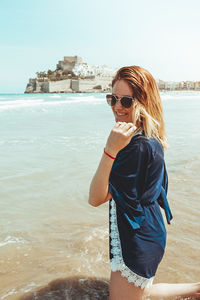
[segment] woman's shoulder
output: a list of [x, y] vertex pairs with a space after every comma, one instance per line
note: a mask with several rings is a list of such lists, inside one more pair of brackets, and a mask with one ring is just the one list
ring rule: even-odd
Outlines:
[[151, 138], [146, 137], [144, 133], [143, 132], [135, 135], [134, 135], [130, 142], [130, 149], [137, 149], [137, 151], [147, 152], [152, 155], [154, 156], [157, 154], [163, 155], [163, 149], [161, 143], [154, 137], [149, 137]]

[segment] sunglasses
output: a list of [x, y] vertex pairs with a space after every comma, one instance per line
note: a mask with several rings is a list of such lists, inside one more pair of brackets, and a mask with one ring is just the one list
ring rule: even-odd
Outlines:
[[107, 94], [106, 97], [107, 102], [110, 106], [114, 106], [118, 100], [119, 102], [120, 100], [121, 105], [125, 108], [130, 108], [134, 100], [134, 98], [129, 96], [124, 96], [119, 99], [116, 95], [111, 94]]

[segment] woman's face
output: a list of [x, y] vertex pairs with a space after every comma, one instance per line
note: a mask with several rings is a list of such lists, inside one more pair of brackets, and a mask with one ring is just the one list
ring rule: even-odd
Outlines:
[[[126, 108], [122, 106], [120, 101], [117, 101], [115, 105], [113, 107], [112, 105], [112, 110], [115, 117], [116, 122], [125, 122], [130, 123], [128, 122], [133, 122], [132, 112], [133, 110], [133, 104], [130, 108]], [[132, 97], [133, 96], [133, 92], [131, 88], [125, 80], [122, 79], [117, 81], [116, 82], [113, 87], [112, 92], [112, 93], [118, 97], [118, 99], [121, 99], [121, 97], [126, 96]]]

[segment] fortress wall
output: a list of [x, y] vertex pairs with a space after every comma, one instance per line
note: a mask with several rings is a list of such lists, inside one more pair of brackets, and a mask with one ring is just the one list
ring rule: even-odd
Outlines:
[[64, 61], [68, 61], [75, 62], [77, 58], [77, 56], [64, 56]]
[[34, 92], [39, 93], [43, 92], [42, 91], [43, 82], [40, 82], [36, 81], [35, 83], [34, 90], [35, 88]]
[[79, 90], [79, 80], [74, 79], [74, 81], [72, 78], [71, 83], [71, 87], [73, 91], [78, 92]]
[[68, 79], [56, 81], [49, 81], [45, 82], [43, 81], [39, 81], [36, 79], [30, 79], [28, 84], [26, 88], [26, 92], [29, 93], [52, 93], [73, 92], [71, 91], [78, 92], [93, 92], [98, 90], [93, 89], [95, 88], [93, 87], [100, 86], [102, 87], [97, 91], [101, 91], [108, 90], [110, 85], [111, 85], [112, 77], [110, 76], [97, 76], [93, 78], [81, 79]]
[[111, 76], [107, 76], [103, 77], [103, 76], [101, 77], [96, 77], [95, 80], [95, 85], [101, 85], [103, 89], [104, 88], [105, 88], [109, 86], [110, 85], [111, 85], [113, 77]]
[[49, 91], [47, 91], [51, 93], [56, 92], [69, 92], [71, 88], [71, 79], [65, 79], [67, 80], [55, 81], [48, 82], [49, 86]]
[[73, 91], [78, 92], [78, 91], [82, 92], [89, 91], [93, 90], [95, 86], [100, 85], [101, 85], [102, 89], [104, 89], [108, 87], [112, 80], [112, 77], [106, 76], [108, 77], [99, 77], [92, 79], [83, 79], [73, 80], [72, 78], [72, 84], [71, 86]]
[[30, 78], [29, 80], [29, 84], [35, 84], [36, 80], [35, 78]]
[[74, 63], [64, 62], [62, 62], [61, 67], [64, 72], [65, 70], [68, 71], [72, 71], [74, 67]]
[[42, 89], [44, 93], [48, 93], [49, 91], [49, 82], [44, 82], [42, 86]]
[[79, 82], [79, 91], [87, 91], [93, 89], [93, 88], [96, 84], [96, 82], [93, 78], [93, 80], [89, 79], [80, 79]]

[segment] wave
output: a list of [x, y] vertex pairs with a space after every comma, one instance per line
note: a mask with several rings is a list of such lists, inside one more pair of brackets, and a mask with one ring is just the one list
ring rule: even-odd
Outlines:
[[24, 100], [20, 100], [8, 101], [0, 102], [0, 111], [9, 110], [17, 109], [21, 108], [37, 106], [41, 105], [44, 101], [43, 99], [32, 100], [28, 99], [27, 100], [23, 99]]
[[8, 236], [1, 242], [0, 243], [0, 247], [1, 247], [5, 246], [9, 244], [13, 244], [20, 243], [25, 244], [26, 242], [24, 239], [12, 236]]
[[[6, 299], [10, 296], [23, 293], [23, 294], [26, 293], [30, 292], [37, 287], [39, 287], [39, 284], [34, 284], [36, 283], [32, 282], [29, 284], [24, 288], [22, 288], [18, 290], [15, 288], [14, 288], [5, 294], [1, 297], [2, 300]], [[35, 297], [34, 299], [36, 299]]]
[[0, 111], [7, 110], [14, 110], [23, 108], [36, 107], [40, 106], [43, 107], [53, 106], [57, 106], [81, 103], [86, 103], [97, 104], [103, 102], [105, 102], [105, 98], [92, 96], [87, 96], [83, 97], [79, 96], [66, 97], [65, 99], [61, 98], [61, 96], [57, 95], [53, 96], [49, 96], [48, 98], [25, 99], [10, 100], [4, 101], [0, 101]]
[[174, 100], [178, 99], [182, 100], [187, 99], [200, 99], [200, 92], [179, 92], [165, 93], [161, 93], [163, 92], [160, 93], [162, 100]]
[[[13, 97], [9, 96], [9, 98], [4, 97], [0, 97], [0, 111], [7, 110], [14, 110], [23, 108], [36, 107], [42, 106], [42, 107], [67, 105], [71, 105], [79, 103], [83, 103], [83, 104], [87, 103], [96, 105], [100, 103], [105, 102], [105, 94], [63, 94], [61, 95], [43, 94], [41, 95], [29, 95], [31, 96], [23, 95], [18, 95], [16, 99], [16, 95], [13, 95]], [[200, 92], [173, 92], [165, 93], [161, 92], [161, 96], [162, 100], [174, 100], [178, 99], [182, 100], [187, 99], [200, 99]]]
[[61, 98], [61, 96], [59, 95], [51, 95], [50, 98]]

